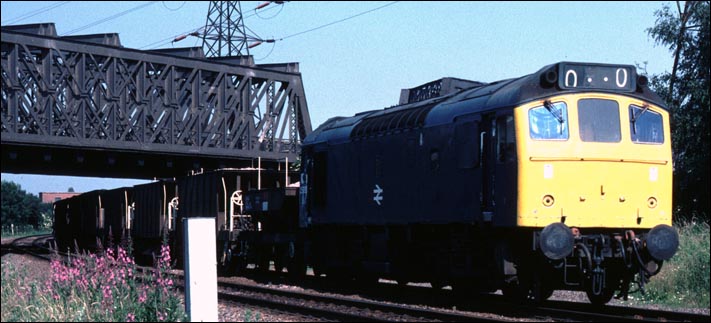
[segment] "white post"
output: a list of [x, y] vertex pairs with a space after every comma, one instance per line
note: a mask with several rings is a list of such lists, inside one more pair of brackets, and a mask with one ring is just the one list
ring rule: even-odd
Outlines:
[[261, 190], [261, 157], [258, 157], [258, 190]]
[[288, 157], [286, 157], [285, 166], [285, 172], [286, 170], [285, 177], [285, 187], [288, 187], [289, 183], [288, 172], [289, 163], [288, 165]]
[[184, 218], [183, 222], [184, 226], [184, 254], [186, 311], [191, 322], [218, 322], [217, 274], [215, 218]]

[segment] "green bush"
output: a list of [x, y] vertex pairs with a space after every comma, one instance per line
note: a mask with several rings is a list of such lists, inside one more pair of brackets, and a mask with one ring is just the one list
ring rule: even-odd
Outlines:
[[674, 306], [688, 307], [709, 308], [710, 304], [709, 292], [710, 288], [709, 276], [710, 270], [710, 245], [709, 224], [704, 222], [685, 221], [674, 225], [679, 230], [680, 244], [678, 252], [668, 261], [664, 263], [661, 272], [657, 275], [651, 278], [651, 282], [646, 287], [646, 295], [642, 298], [643, 302], [659, 303]]
[[44, 234], [48, 234], [52, 233], [52, 228], [50, 223], [49, 227], [41, 226], [36, 227], [32, 225], [7, 225], [2, 226], [2, 237], [16, 237], [36, 235]]

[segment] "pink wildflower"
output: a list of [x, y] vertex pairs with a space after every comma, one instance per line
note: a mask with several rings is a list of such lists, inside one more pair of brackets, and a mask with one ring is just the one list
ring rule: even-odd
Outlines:
[[108, 300], [112, 298], [112, 291], [110, 286], [103, 286], [102, 290], [103, 294], [104, 300]]
[[161, 246], [161, 261], [166, 264], [169, 264], [171, 259], [170, 254], [170, 247], [166, 245], [162, 245], [164, 246]]
[[147, 293], [145, 289], [141, 290], [138, 301], [140, 302], [138, 303], [142, 303], [146, 302], [147, 298]]

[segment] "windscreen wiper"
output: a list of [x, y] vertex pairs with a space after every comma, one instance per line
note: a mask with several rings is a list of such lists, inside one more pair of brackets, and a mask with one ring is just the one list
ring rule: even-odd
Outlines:
[[558, 109], [555, 109], [550, 101], [551, 100], [545, 100], [544, 103], [544, 107], [557, 119], [560, 124], [563, 124], [564, 122], [563, 116], [562, 115]]
[[633, 111], [632, 116], [630, 122], [632, 123], [633, 127], [632, 126], [633, 132], [635, 135], [636, 133], [636, 122], [641, 115], [645, 113], [649, 109], [649, 105], [645, 103], [642, 107], [640, 112], [636, 113], [636, 115]]

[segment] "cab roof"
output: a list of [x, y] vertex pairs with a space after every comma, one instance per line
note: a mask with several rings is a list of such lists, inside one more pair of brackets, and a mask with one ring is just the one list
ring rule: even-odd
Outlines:
[[509, 108], [548, 97], [567, 94], [596, 92], [629, 96], [652, 103], [666, 110], [669, 110], [662, 99], [647, 86], [646, 77], [638, 77], [632, 66], [624, 66], [631, 69], [629, 77], [635, 77], [632, 89], [625, 91], [604, 88], [576, 87], [567, 87], [560, 81], [563, 67], [574, 66], [613, 68], [618, 67], [614, 65], [583, 63], [560, 62], [545, 67], [534, 73], [525, 76], [488, 83], [470, 82], [471, 87], [454, 92], [420, 101], [407, 103], [383, 109], [363, 112], [351, 117], [334, 117], [325, 122], [304, 139], [303, 145], [307, 146], [322, 143], [335, 144], [388, 133], [395, 133], [418, 128], [435, 126], [453, 122], [456, 117], [473, 113]]

